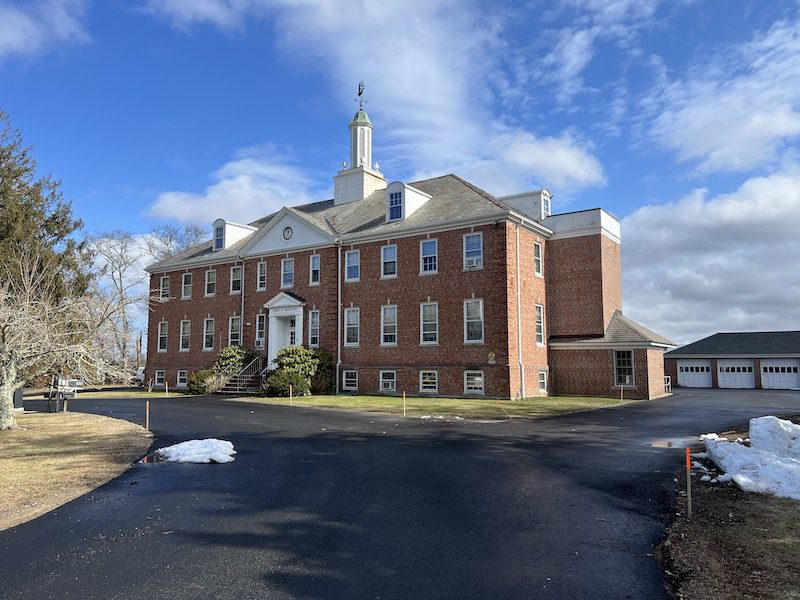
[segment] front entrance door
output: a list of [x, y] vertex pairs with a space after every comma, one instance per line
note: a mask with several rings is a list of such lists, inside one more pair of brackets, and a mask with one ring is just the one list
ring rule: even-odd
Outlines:
[[267, 356], [270, 369], [275, 367], [273, 362], [276, 358], [279, 350], [287, 346], [299, 344], [303, 338], [303, 316], [305, 302], [299, 297], [282, 292], [264, 304], [264, 308], [268, 309], [268, 337], [267, 341], [268, 351]]

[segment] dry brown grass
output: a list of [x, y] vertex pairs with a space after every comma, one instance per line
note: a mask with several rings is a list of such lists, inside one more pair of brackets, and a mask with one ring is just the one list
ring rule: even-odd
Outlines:
[[132, 462], [145, 454], [152, 441], [152, 435], [143, 428], [130, 422], [101, 416], [76, 413], [27, 413], [17, 415], [18, 430], [0, 431], [0, 530], [28, 521], [96, 488], [124, 472]]

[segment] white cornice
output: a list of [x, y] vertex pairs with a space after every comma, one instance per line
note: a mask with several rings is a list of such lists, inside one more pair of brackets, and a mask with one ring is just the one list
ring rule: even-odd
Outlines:
[[608, 349], [616, 350], [623, 349], [660, 349], [664, 350], [675, 347], [672, 345], [644, 341], [640, 342], [623, 342], [619, 343], [605, 342], [552, 342], [548, 344], [549, 348], [555, 350], [585, 350]]

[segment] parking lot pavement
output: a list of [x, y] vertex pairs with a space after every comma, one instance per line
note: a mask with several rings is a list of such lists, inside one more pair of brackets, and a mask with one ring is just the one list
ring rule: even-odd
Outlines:
[[[681, 466], [681, 449], [657, 446], [660, 439], [680, 440], [745, 422], [755, 415], [800, 413], [800, 394], [795, 392], [680, 390], [668, 399], [542, 420], [488, 423], [427, 421], [366, 414], [236, 403], [210, 398], [159, 400], [150, 405], [156, 448], [195, 438], [214, 437], [234, 442], [237, 461], [223, 465], [138, 464], [109, 484], [34, 521], [0, 533], [3, 598], [664, 598], [660, 569], [652, 554], [663, 533], [674, 492], [673, 475]], [[144, 422], [144, 400], [77, 400], [69, 408]]]

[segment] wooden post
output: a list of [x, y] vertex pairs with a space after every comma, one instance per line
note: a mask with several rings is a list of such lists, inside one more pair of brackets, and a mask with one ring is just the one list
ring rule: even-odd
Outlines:
[[293, 406], [293, 385], [291, 384], [289, 384], [290, 402], [290, 406]]
[[62, 410], [64, 413], [68, 412], [68, 398], [66, 397], [65, 396], [62, 408]]
[[168, 397], [168, 383], [165, 379], [165, 398]]
[[145, 426], [148, 431], [150, 430], [150, 401], [148, 398], [146, 401], [146, 422]]
[[691, 482], [691, 463], [690, 448], [686, 448], [685, 452], [686, 460], [686, 469], [687, 491], [687, 515], [688, 519], [692, 519], [692, 505]]
[[403, 416], [406, 417], [406, 392], [404, 389], [403, 394]]

